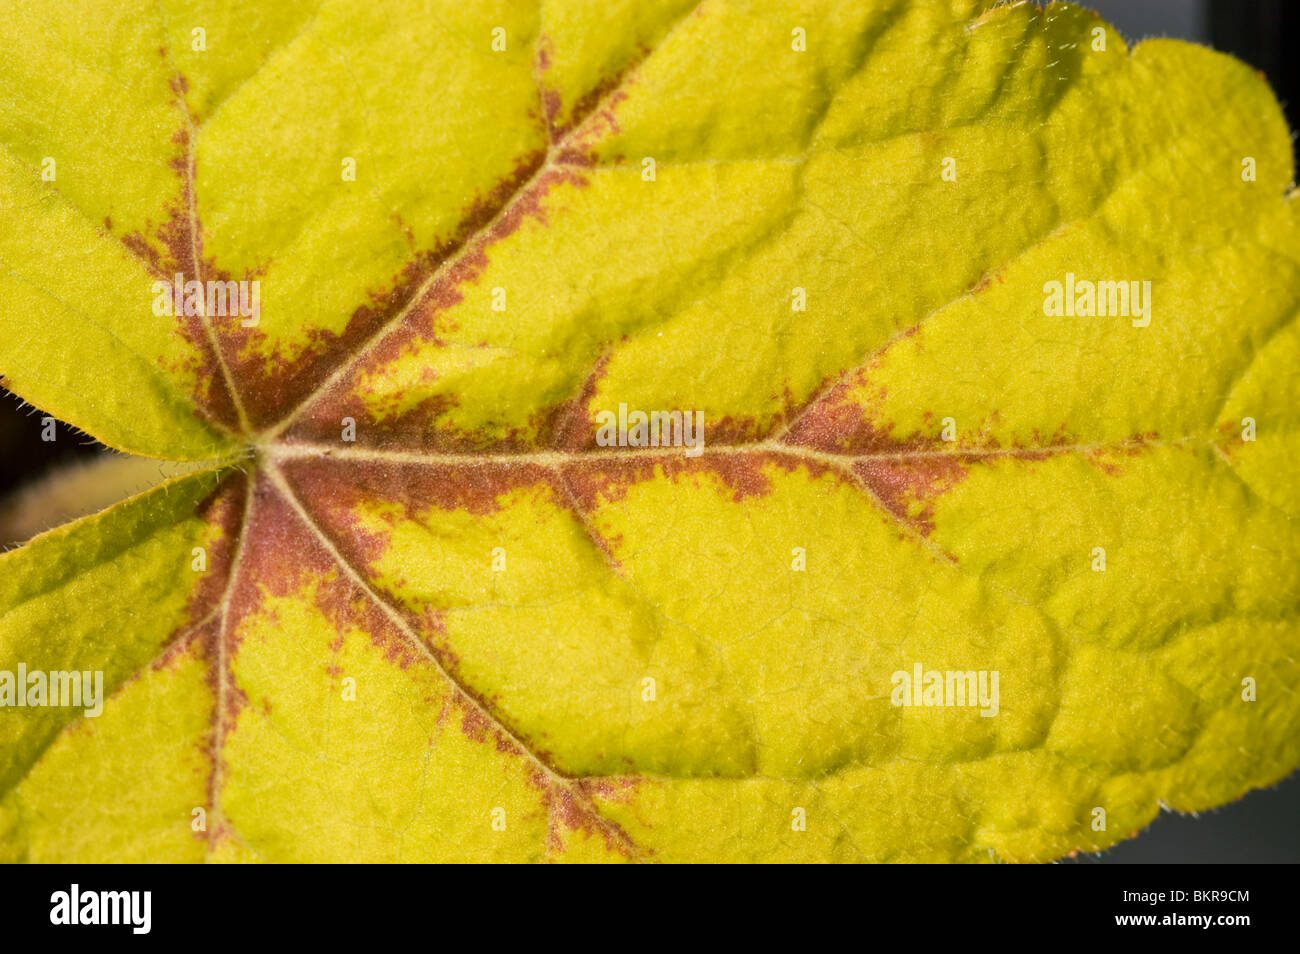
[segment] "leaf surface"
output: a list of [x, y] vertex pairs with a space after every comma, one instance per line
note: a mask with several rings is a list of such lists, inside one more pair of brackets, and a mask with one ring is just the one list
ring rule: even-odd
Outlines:
[[[591, 2], [246, 5], [242, 3], [19, 4], [13, 53], [0, 64], [0, 366], [7, 388], [107, 443], [138, 454], [212, 464], [0, 557], [0, 668], [104, 670], [111, 694], [97, 719], [59, 708], [0, 712], [0, 853], [18, 860], [1044, 860], [1112, 845], [1167, 807], [1198, 811], [1278, 780], [1300, 763], [1298, 398], [1300, 246], [1289, 134], [1272, 93], [1244, 64], [1196, 46], [1154, 39], [1132, 49], [1094, 14], [1069, 6], [926, 0], [856, 3]], [[599, 444], [599, 413], [620, 408], [703, 413], [705, 449]], [[260, 281], [261, 315], [153, 316], [152, 281]], [[922, 670], [998, 673], [998, 709], [894, 705], [894, 676]], [[1048, 281], [1149, 281], [1150, 317], [1046, 315]]]

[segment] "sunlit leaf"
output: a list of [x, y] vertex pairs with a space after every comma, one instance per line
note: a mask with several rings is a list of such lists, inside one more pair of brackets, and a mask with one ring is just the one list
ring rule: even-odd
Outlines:
[[[1266, 81], [1242, 63], [1197, 46], [1155, 39], [1133, 47], [1087, 10], [962, 0], [264, 3], [16, 2], [0, 64], [0, 372], [11, 391], [118, 450], [203, 466], [0, 557], [0, 670], [103, 672], [104, 710], [13, 705], [0, 710], [0, 858], [34, 860], [1045, 860], [1111, 846], [1169, 808], [1198, 811], [1281, 779], [1300, 762], [1300, 375], [1300, 245], [1289, 132]], [[703, 424], [641, 447], [636, 412]], [[625, 416], [630, 447], [602, 439]], [[188, 281], [204, 302], [184, 314]]]

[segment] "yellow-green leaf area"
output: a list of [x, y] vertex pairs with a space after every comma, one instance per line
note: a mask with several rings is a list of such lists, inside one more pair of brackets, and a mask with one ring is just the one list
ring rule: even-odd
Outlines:
[[[15, 860], [372, 861], [1044, 861], [1112, 846], [1168, 809], [1199, 812], [1280, 780], [1300, 765], [1300, 471], [1299, 233], [1289, 130], [1265, 79], [1232, 57], [1166, 39], [1132, 45], [1087, 9], [975, 0], [719, 0], [256, 4], [143, 0], [97, 8], [82, 33], [75, 4], [19, 7], [14, 56], [0, 67], [0, 373], [14, 393], [109, 445], [201, 469], [0, 556], [0, 666], [104, 672], [104, 708], [0, 707], [0, 857]], [[260, 313], [156, 314], [153, 284], [258, 282]], [[679, 427], [642, 439], [628, 413]], [[611, 443], [608, 418], [632, 428]]]

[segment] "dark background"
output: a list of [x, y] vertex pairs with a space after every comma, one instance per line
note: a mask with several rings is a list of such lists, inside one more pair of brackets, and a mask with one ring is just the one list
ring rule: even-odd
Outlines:
[[[1267, 76], [1284, 107], [1292, 130], [1300, 128], [1300, 71], [1292, 46], [1300, 37], [1300, 0], [1080, 0], [1080, 4], [1097, 10], [1132, 43], [1148, 36], [1170, 36], [1198, 41], [1233, 54], [1255, 66]], [[1238, 802], [1196, 817], [1164, 813], [1138, 838], [1125, 842], [1101, 856], [1080, 856], [1081, 863], [1220, 862], [1299, 862], [1300, 854], [1300, 772], [1275, 787], [1251, 793]], [[41, 414], [0, 389], [0, 498], [61, 462], [100, 452], [99, 445], [59, 424], [57, 441], [49, 443], [40, 440]]]

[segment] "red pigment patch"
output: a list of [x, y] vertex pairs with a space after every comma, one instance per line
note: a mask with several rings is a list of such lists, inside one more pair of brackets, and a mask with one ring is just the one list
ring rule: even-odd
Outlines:
[[579, 780], [580, 787], [588, 796], [622, 804], [631, 804], [635, 792], [644, 782], [643, 778], [632, 776], [583, 779]]
[[[544, 91], [542, 97], [553, 143], [556, 139], [554, 162], [545, 168], [545, 152], [527, 157], [511, 179], [498, 189], [503, 196], [484, 205], [498, 211], [481, 222], [470, 219], [472, 238], [446, 255], [443, 272], [415, 305], [402, 326], [364, 350], [365, 358], [328, 391], [316, 397], [288, 433], [312, 441], [335, 431], [343, 417], [369, 421], [368, 430], [377, 432], [373, 440], [389, 445], [428, 446], [429, 437], [440, 429], [430, 412], [440, 413], [441, 405], [416, 407], [415, 411], [379, 422], [371, 419], [357, 393], [367, 368], [373, 373], [401, 355], [415, 341], [437, 342], [450, 327], [440, 328], [438, 320], [463, 299], [462, 286], [477, 279], [488, 266], [488, 248], [516, 232], [529, 218], [548, 224], [541, 202], [553, 187], [565, 183], [581, 188], [589, 184], [579, 171], [592, 165], [591, 146], [602, 137], [619, 131], [613, 112], [627, 93], [620, 88], [650, 50], [643, 50], [641, 56], [618, 74], [588, 93], [576, 104], [569, 123], [557, 126], [554, 118], [561, 106]], [[542, 69], [549, 65], [549, 54], [538, 53]]]
[[614, 112], [618, 105], [627, 97], [627, 93], [619, 88], [631, 71], [642, 61], [642, 57], [623, 72], [608, 78], [578, 99], [567, 122], [553, 126], [556, 137], [568, 140], [565, 152], [584, 164], [590, 162], [590, 148], [604, 135], [614, 135], [620, 131]]
[[933, 500], [960, 482], [967, 474], [966, 464], [960, 457], [944, 455], [913, 459], [867, 458], [856, 461], [852, 466], [854, 471], [888, 510], [901, 522], [914, 528], [927, 537], [933, 530]]
[[614, 555], [622, 543], [621, 535], [603, 532], [595, 522], [595, 514], [601, 504], [615, 504], [624, 499], [630, 489], [638, 483], [661, 478], [677, 483], [692, 482], [701, 486], [705, 480], [716, 478], [730, 491], [732, 502], [741, 502], [749, 498], [766, 496], [772, 492], [772, 482], [763, 465], [775, 466], [788, 473], [802, 468], [815, 478], [828, 473], [843, 481], [849, 481], [844, 473], [826, 464], [779, 452], [754, 451], [747, 453], [718, 454], [691, 459], [683, 456], [608, 458], [585, 461], [579, 458], [559, 468], [552, 479], [558, 499], [568, 501], [587, 534], [604, 552], [615, 572], [619, 572], [619, 563]]
[[431, 634], [437, 638], [431, 640], [435, 645], [441, 661], [453, 668], [459, 666], [459, 657], [445, 645], [445, 639], [447, 632], [445, 619], [443, 611], [426, 605], [421, 613], [419, 631]]
[[[867, 371], [863, 369], [853, 372], [816, 395], [802, 408], [790, 415], [795, 421], [782, 439], [783, 443], [826, 453], [855, 455], [901, 449], [900, 443], [891, 439], [888, 431], [878, 430], [869, 419], [870, 410], [854, 399], [853, 394], [861, 395]], [[882, 386], [872, 404], [882, 405], [887, 393]]]
[[[1145, 451], [1153, 441], [1158, 440], [1158, 434], [1154, 432], [1144, 432], [1133, 437], [1129, 441], [1122, 444], [1109, 445], [1088, 451], [1084, 458], [1108, 476], [1117, 477], [1124, 473], [1124, 469], [1114, 457], [1133, 457]], [[1049, 455], [1053, 452], [1050, 446], [1045, 451]], [[1027, 451], [1015, 454], [1019, 457], [1023, 457]], [[1221, 448], [1226, 454], [1227, 448]]]
[[[589, 135], [572, 137], [585, 141], [574, 145], [578, 151], [596, 137], [599, 125], [605, 126], [606, 132], [611, 134], [620, 131], [612, 111], [628, 94], [621, 88], [629, 82], [631, 76], [654, 51], [654, 47], [642, 43], [634, 56], [615, 73], [595, 86], [577, 100], [566, 123], [560, 125], [554, 122], [562, 107], [558, 100], [553, 107], [547, 106], [548, 117], [556, 136], [570, 136], [580, 126], [590, 123], [598, 128], [582, 131]], [[538, 66], [544, 71], [550, 67], [550, 40], [543, 35], [539, 44]], [[687, 18], [700, 15], [702, 4], [697, 4], [670, 27], [670, 31]], [[607, 96], [610, 101], [596, 114], [596, 110]]]
[[[222, 481], [196, 509], [196, 514], [206, 522], [222, 526], [226, 534], [209, 549], [209, 569], [189, 597], [184, 622], [173, 631], [164, 647], [148, 668], [155, 673], [171, 668], [179, 658], [192, 651], [198, 659], [209, 662], [206, 680], [213, 693], [214, 702], [218, 697], [217, 648], [222, 630], [222, 618], [214, 614], [228, 586], [233, 556], [238, 544], [246, 499], [246, 481], [241, 474], [234, 474]], [[219, 714], [214, 710], [205, 750], [215, 759]], [[111, 690], [110, 697], [115, 697], [141, 677], [142, 670], [131, 675]]]
[[[981, 463], [1004, 460], [1026, 463], [1045, 461], [1077, 449], [1075, 440], [1061, 428], [1045, 442], [1038, 432], [1034, 432], [1029, 445], [1014, 444], [1003, 448], [994, 440], [986, 439], [975, 449], [938, 441], [897, 443], [894, 451], [851, 458], [854, 471], [889, 510], [900, 520], [927, 536], [933, 531], [934, 500], [954, 487], [967, 476], [971, 467]], [[1124, 471], [1110, 456], [1115, 455], [1130, 457], [1143, 452], [1158, 435], [1151, 432], [1137, 435], [1125, 443], [1079, 452], [1082, 458], [1109, 476], [1119, 476]]]
[[216, 607], [228, 584], [232, 561], [240, 541], [240, 532], [248, 500], [248, 481], [245, 474], [236, 472], [226, 477], [198, 507], [197, 515], [204, 522], [221, 529], [222, 533], [208, 548], [208, 571], [191, 597], [189, 617], [199, 621]]
[[761, 424], [756, 418], [746, 417], [726, 416], [715, 422], [706, 422], [705, 431], [705, 447], [716, 445], [743, 445], [763, 440], [772, 431], [773, 423]]
[[610, 567], [618, 574], [622, 575], [621, 565], [614, 554], [614, 550], [621, 538], [617, 535], [610, 535], [603, 532], [594, 521], [591, 508], [576, 494], [561, 468], [552, 472], [553, 485], [556, 495], [574, 515], [588, 537], [601, 551]]
[[599, 383], [606, 373], [611, 352], [607, 350], [596, 361], [575, 398], [556, 407], [552, 413], [545, 429], [551, 436], [545, 443], [555, 450], [575, 452], [589, 448], [595, 444], [595, 423], [586, 411]]
[[589, 149], [600, 136], [616, 134], [620, 130], [613, 112], [628, 94], [620, 88], [653, 51], [643, 44], [636, 54], [621, 70], [601, 81], [576, 100], [567, 121], [562, 123], [557, 121], [563, 106], [557, 93], [553, 104], [547, 103], [548, 120], [554, 139], [564, 138], [572, 140], [563, 155], [572, 155], [574, 161], [583, 164], [590, 163]]
[[588, 181], [571, 168], [542, 168], [545, 153], [536, 153], [525, 160], [518, 171], [493, 194], [495, 198], [467, 219], [468, 235], [457, 247], [447, 252], [440, 265], [441, 271], [410, 310], [401, 325], [362, 348], [347, 348], [340, 358], [355, 355], [359, 360], [329, 389], [315, 398], [288, 432], [290, 436], [315, 440], [335, 436], [344, 416], [366, 423], [358, 428], [370, 442], [424, 444], [427, 433], [437, 430], [435, 415], [446, 409], [442, 399], [382, 421], [374, 420], [358, 394], [364, 389], [363, 376], [382, 372], [383, 368], [426, 343], [438, 346], [452, 326], [443, 324], [447, 312], [464, 299], [462, 288], [477, 279], [488, 266], [490, 247], [518, 231], [528, 219], [547, 224], [542, 202], [552, 188], [565, 183], [584, 188]]
[[543, 118], [548, 128], [548, 136], [553, 140], [557, 134], [557, 121], [562, 105], [561, 95], [558, 91], [551, 89], [542, 89], [541, 94], [541, 101], [544, 114]]
[[591, 798], [589, 790], [582, 780], [575, 780], [567, 784], [556, 783], [540, 772], [534, 772], [530, 778], [531, 783], [542, 792], [548, 815], [547, 849], [556, 854], [563, 851], [563, 842], [558, 825], [571, 832], [581, 832], [589, 837], [600, 836], [608, 850], [627, 857], [647, 854], [645, 850], [638, 847], [621, 826], [600, 814]]
[[[542, 149], [521, 157], [508, 175], [464, 210], [455, 234], [436, 248], [413, 255], [387, 291], [372, 294], [370, 302], [354, 311], [341, 334], [311, 328], [307, 352], [292, 361], [265, 354], [267, 338], [259, 329], [244, 329], [233, 319], [227, 358], [236, 369], [254, 426], [269, 427], [309, 396], [313, 386], [360, 355], [367, 353], [368, 363], [391, 360], [415, 337], [437, 340], [433, 323], [437, 315], [462, 299], [458, 286], [475, 278], [487, 265], [486, 247], [516, 231], [528, 216], [542, 217], [539, 201], [557, 181], [580, 181], [574, 173], [561, 170], [541, 172], [547, 152]], [[343, 416], [362, 421], [366, 416], [358, 409], [325, 408], [326, 430], [335, 431]], [[375, 339], [392, 320], [407, 308], [411, 309], [399, 329], [387, 336]], [[342, 379], [341, 399], [346, 400], [362, 368], [358, 367]], [[330, 403], [327, 392], [313, 402], [313, 406]], [[319, 418], [308, 408], [301, 423]], [[380, 347], [392, 339], [395, 351]]]
[[315, 585], [314, 605], [329, 619], [339, 636], [354, 628], [368, 633], [375, 646], [383, 650], [387, 659], [404, 669], [418, 658], [404, 635], [393, 623], [386, 613], [347, 575], [274, 486], [263, 476], [258, 477], [237, 580], [230, 598], [227, 634], [229, 660], [239, 648], [238, 627], [244, 618], [260, 611], [267, 597], [297, 597], [307, 588]]
[[[531, 464], [502, 464], [430, 466], [364, 461], [322, 459], [288, 462], [281, 470], [300, 502], [346, 560], [364, 579], [374, 581], [379, 563], [390, 548], [390, 534], [361, 524], [356, 514], [365, 504], [396, 504], [405, 517], [423, 524], [433, 509], [482, 515], [500, 510], [499, 497], [519, 488], [549, 486], [550, 472]], [[447, 646], [445, 626], [437, 607], [425, 607], [421, 614], [399, 605], [398, 610], [447, 672], [455, 672], [459, 661]], [[399, 517], [383, 517], [392, 525]]]
[[[451, 248], [451, 242], [437, 249], [414, 253], [384, 288], [369, 293], [367, 302], [352, 311], [341, 334], [320, 328], [307, 329], [304, 349], [293, 358], [286, 357], [274, 347], [266, 333], [257, 327], [243, 327], [239, 316], [214, 317], [228, 366], [237, 381], [251, 425], [259, 429], [273, 425], [286, 410], [295, 406], [308, 395], [316, 384], [372, 335], [405, 308]], [[231, 281], [231, 276], [210, 266], [212, 278]], [[254, 273], [247, 273], [243, 280], [251, 280]]]
[[549, 470], [526, 460], [456, 464], [432, 464], [323, 457], [285, 462], [280, 467], [306, 509], [330, 531], [343, 531], [338, 539], [356, 531], [354, 509], [363, 502], [396, 502], [416, 517], [432, 510], [463, 511], [477, 516], [500, 511], [500, 496], [521, 488], [550, 484]]
[[[1002, 445], [989, 433], [1000, 420], [999, 411], [993, 410], [979, 432], [966, 435], [957, 444], [939, 440], [937, 426], [933, 426], [934, 436], [918, 433], [902, 440], [893, 436], [895, 425], [890, 422], [882, 422], [881, 415], [888, 393], [884, 386], [876, 386], [874, 393], [868, 393], [870, 372], [876, 366], [874, 360], [871, 365], [856, 369], [819, 393], [793, 415], [794, 422], [780, 441], [794, 449], [800, 448], [852, 458], [882, 455], [900, 456], [945, 453], [958, 457], [1000, 449]], [[1061, 426], [1050, 438], [1043, 440], [1039, 431], [1034, 431], [1027, 446], [1014, 444], [1005, 448], [1008, 455], [1031, 459], [1042, 453], [1050, 454], [1071, 443], [1071, 438]], [[938, 415], [927, 410], [921, 416], [926, 425], [933, 425]], [[902, 338], [916, 333], [914, 328]]]
[[[365, 499], [392, 501], [411, 511], [433, 506], [482, 513], [497, 509], [499, 495], [519, 487], [549, 483], [554, 475], [531, 464], [475, 466], [429, 467], [408, 464], [391, 466], [320, 459], [291, 464], [283, 470], [303, 505], [329, 534], [344, 558], [354, 566], [367, 566], [385, 546], [383, 539], [358, 527], [351, 509]], [[494, 714], [499, 706], [469, 685], [460, 672], [457, 656], [445, 645], [445, 623], [439, 611], [428, 607], [418, 619], [404, 607], [397, 608], [416, 632], [427, 634], [426, 644], [454, 686], [453, 701], [462, 711], [461, 731], [474, 742], [493, 744], [499, 752], [533, 760], [550, 768], [551, 754], [522, 742], [522, 737]], [[601, 832], [612, 849], [627, 852], [633, 845], [619, 827], [599, 817], [595, 810], [576, 801], [564, 808], [565, 823]], [[529, 776], [550, 798], [563, 791], [570, 800], [573, 792], [538, 769]], [[292, 533], [288, 528], [274, 537], [281, 542], [274, 548], [279, 555]], [[292, 514], [268, 518], [287, 522]]]
[[[213, 732], [224, 738], [234, 727], [238, 714], [248, 702], [247, 696], [235, 681], [231, 667], [232, 658], [230, 651], [232, 629], [219, 619], [215, 619], [205, 626], [201, 642], [203, 659], [208, 663], [207, 682], [213, 694], [214, 705], [217, 699], [224, 701], [221, 710], [213, 713]], [[224, 667], [219, 664], [219, 644], [223, 640], [227, 645]]]
[[225, 740], [233, 729], [239, 712], [248, 701], [246, 696], [236, 684], [230, 669], [230, 656], [228, 651], [222, 666], [221, 646], [224, 641], [228, 644], [228, 616], [215, 618], [201, 628], [196, 644], [200, 657], [206, 664], [205, 680], [212, 695], [212, 709], [203, 747], [210, 768], [207, 784], [207, 803], [210, 808], [216, 804], [218, 776], [224, 773], [224, 758], [222, 754]]
[[[172, 282], [179, 273], [184, 281], [200, 280], [198, 261], [201, 257], [202, 237], [190, 215], [193, 192], [193, 173], [189, 127], [184, 125], [171, 136], [178, 150], [168, 163], [180, 181], [179, 198], [166, 206], [167, 219], [161, 224], [146, 223], [144, 231], [120, 235], [119, 240], [127, 250], [143, 262], [155, 279]], [[195, 360], [172, 367], [163, 362], [161, 366], [174, 373], [194, 373], [197, 381], [194, 397], [201, 411], [216, 423], [231, 431], [238, 431], [239, 417], [222, 370], [201, 316], [184, 316], [175, 316], [177, 332], [199, 356]], [[185, 79], [177, 74], [170, 83], [180, 109], [185, 109], [182, 99], [186, 88]], [[152, 299], [151, 288], [141, 288], [142, 302], [147, 294]], [[105, 228], [111, 231], [111, 220], [105, 218]]]
[[470, 702], [477, 697], [462, 687], [455, 695], [456, 702], [462, 709], [461, 732], [474, 743], [485, 744], [491, 741], [499, 753], [517, 756], [528, 754], [515, 739], [503, 729], [495, 719], [487, 716], [484, 709]]
[[986, 290], [995, 278], [1000, 285], [1004, 283], [1001, 269], [997, 272], [992, 274], [987, 274], [982, 277], [972, 290], [971, 294], [979, 294]]
[[[551, 753], [524, 742], [521, 734], [506, 725], [505, 721], [496, 713], [499, 709], [499, 700], [490, 699], [469, 685], [457, 668], [455, 656], [445, 649], [435, 648], [435, 654], [453, 688], [451, 700], [461, 711], [461, 732], [472, 741], [483, 745], [491, 742], [499, 753], [506, 754], [532, 761], [550, 771], [553, 760]], [[444, 712], [439, 718], [439, 726], [443, 721]], [[539, 770], [534, 770], [535, 775], [543, 775]]]
[[[1004, 448], [990, 433], [1000, 417], [994, 410], [979, 433], [967, 436], [959, 443], [947, 443], [932, 436], [914, 435], [902, 441], [892, 436], [894, 425], [877, 423], [887, 392], [882, 388], [864, 404], [861, 399], [870, 371], [871, 364], [853, 372], [810, 401], [781, 441], [794, 449], [802, 448], [843, 456], [866, 486], [897, 519], [926, 536], [933, 531], [934, 499], [963, 480], [972, 465], [984, 460], [1005, 459], [1032, 461], [1049, 459], [1076, 446], [1063, 426], [1047, 439], [1034, 430], [1028, 445], [1013, 444]], [[1137, 454], [1155, 434], [1136, 435], [1128, 445], [1085, 453], [1086, 459], [1109, 474], [1116, 475], [1120, 469], [1105, 457], [1110, 452]], [[932, 428], [936, 415], [928, 412], [922, 417]]]
[[[216, 610], [229, 585], [233, 559], [240, 542], [240, 531], [247, 502], [247, 478], [241, 473], [234, 473], [224, 479], [198, 507], [196, 513], [204, 522], [222, 528], [223, 535], [208, 547], [207, 559], [208, 569], [188, 599], [185, 620], [173, 633], [170, 646], [155, 660], [153, 668], [159, 670], [170, 664], [173, 657], [186, 650], [189, 645], [205, 640], [207, 627], [196, 626]], [[215, 625], [220, 621], [215, 619], [210, 624]]]
[[[541, 167], [546, 153], [541, 151], [528, 155], [484, 197], [468, 206], [455, 235], [435, 248], [413, 254], [386, 288], [371, 293], [369, 301], [355, 309], [340, 334], [317, 328], [308, 330], [305, 351], [292, 360], [276, 353], [264, 331], [242, 326], [240, 316], [212, 316], [213, 328], [253, 426], [268, 427], [309, 395], [314, 385], [361, 350], [366, 342], [411, 304], [417, 292], [442, 265], [469, 249], [444, 277], [453, 281], [435, 283], [423, 304], [439, 309], [460, 298], [455, 285], [476, 275], [487, 262], [481, 247], [516, 230], [527, 215], [540, 214], [539, 199], [557, 180], [578, 181], [573, 171], [558, 169], [539, 177], [530, 190], [523, 189]], [[121, 236], [121, 241], [133, 254], [142, 259], [157, 278], [171, 281], [177, 273], [186, 281], [234, 281], [234, 276], [203, 256], [202, 223], [191, 218], [194, 172], [187, 126], [174, 135], [179, 154], [170, 161], [182, 185], [179, 199], [168, 207], [169, 220], [142, 233]], [[177, 316], [178, 330], [201, 356], [197, 370], [204, 387], [196, 396], [204, 410], [229, 429], [238, 428], [238, 415], [201, 316]], [[261, 269], [246, 273], [241, 280], [251, 280]]]
[[[244, 328], [237, 317], [229, 317], [221, 336], [227, 360], [237, 378], [251, 423], [258, 428], [269, 427], [310, 395], [313, 387], [363, 350], [369, 341], [409, 306], [412, 310], [405, 324], [417, 324], [419, 310], [449, 294], [442, 279], [427, 288], [418, 303], [415, 298], [439, 269], [464, 257], [465, 252], [486, 233], [494, 233], [524, 187], [540, 169], [546, 153], [539, 150], [524, 157], [486, 195], [475, 200], [463, 211], [455, 235], [432, 249], [414, 253], [385, 290], [372, 292], [369, 301], [352, 312], [341, 334], [317, 328], [307, 330], [308, 346], [293, 360], [275, 353], [266, 334], [258, 328]], [[331, 428], [346, 415], [362, 420], [358, 413], [341, 413], [331, 419]], [[448, 273], [456, 272], [455, 264], [448, 266]]]
[[542, 114], [540, 119], [545, 124], [549, 141], [554, 142], [557, 136], [557, 121], [562, 105], [562, 97], [558, 90], [548, 87], [545, 82], [545, 73], [550, 69], [553, 47], [551, 39], [544, 34], [539, 34], [536, 43], [536, 50], [534, 62], [534, 71], [539, 91], [539, 98]]
[[576, 459], [562, 467], [566, 482], [583, 508], [589, 512], [601, 503], [614, 503], [622, 500], [632, 486], [659, 477], [675, 482], [716, 476], [731, 492], [733, 502], [770, 495], [772, 488], [771, 478], [763, 470], [764, 465], [773, 465], [787, 472], [803, 469], [815, 478], [827, 473], [842, 475], [829, 465], [799, 457], [797, 452], [759, 451], [710, 454], [695, 458], [671, 454], [653, 456], [630, 454], [627, 458]]

